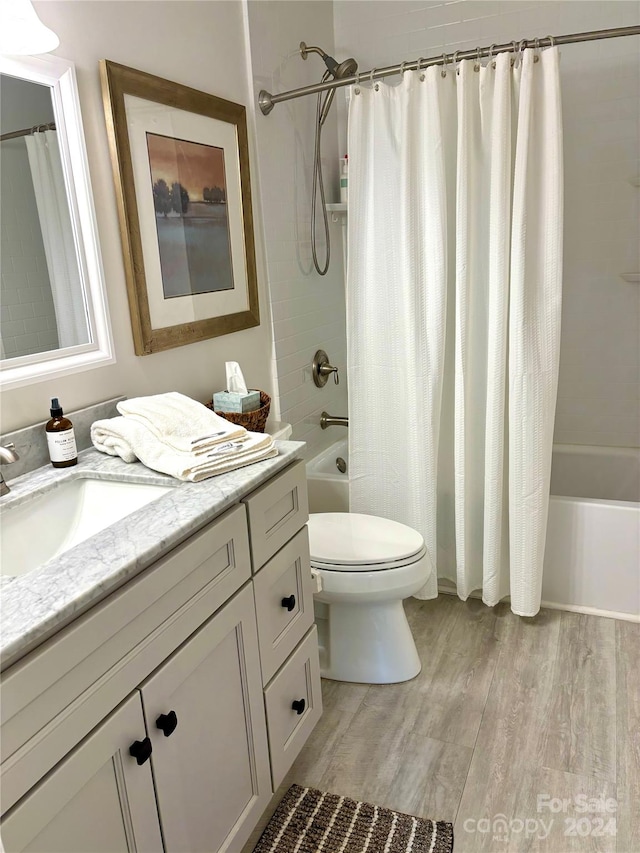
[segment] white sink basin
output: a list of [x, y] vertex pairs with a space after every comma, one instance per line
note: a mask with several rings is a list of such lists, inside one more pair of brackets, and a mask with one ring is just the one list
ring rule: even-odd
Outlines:
[[28, 572], [66, 551], [171, 490], [172, 487], [86, 478], [79, 478], [65, 483], [18, 506], [5, 508], [0, 515], [0, 575], [14, 577]]

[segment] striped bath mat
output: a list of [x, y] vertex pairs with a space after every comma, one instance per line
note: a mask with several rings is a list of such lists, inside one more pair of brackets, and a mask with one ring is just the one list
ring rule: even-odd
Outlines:
[[310, 788], [292, 785], [280, 803], [255, 848], [253, 853], [344, 853], [432, 853], [453, 853], [453, 827], [451, 823], [424, 819]]

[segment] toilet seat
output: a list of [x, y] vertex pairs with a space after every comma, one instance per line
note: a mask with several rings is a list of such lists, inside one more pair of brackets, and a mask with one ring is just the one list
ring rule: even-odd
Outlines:
[[410, 557], [403, 559], [381, 563], [353, 564], [328, 563], [311, 558], [311, 567], [317, 569], [325, 571], [342, 572], [353, 572], [380, 571], [393, 569], [411, 565], [420, 561], [426, 555], [426, 547], [423, 547], [419, 552]]
[[353, 513], [320, 513], [310, 515], [308, 524], [312, 567], [325, 571], [340, 572], [362, 572], [381, 571], [410, 565], [420, 561], [424, 557], [426, 550], [423, 538], [418, 532], [407, 526], [391, 520], [369, 515]]

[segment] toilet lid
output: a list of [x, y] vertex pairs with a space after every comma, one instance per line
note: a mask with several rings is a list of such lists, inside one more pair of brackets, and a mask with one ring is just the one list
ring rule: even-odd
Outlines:
[[342, 566], [351, 571], [366, 570], [373, 565], [388, 564], [403, 565], [412, 558], [424, 551], [424, 539], [418, 532], [407, 526], [391, 520], [369, 515], [353, 513], [319, 513], [310, 515], [308, 524], [311, 561], [313, 565], [338, 567]]

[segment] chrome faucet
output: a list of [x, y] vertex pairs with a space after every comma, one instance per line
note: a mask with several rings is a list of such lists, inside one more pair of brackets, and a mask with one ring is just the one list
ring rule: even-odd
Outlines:
[[[0, 445], [0, 464], [10, 464], [19, 460], [19, 456], [13, 443], [10, 443], [5, 446]], [[1, 470], [0, 471], [0, 496], [3, 496], [9, 493], [10, 489], [5, 480]]]

